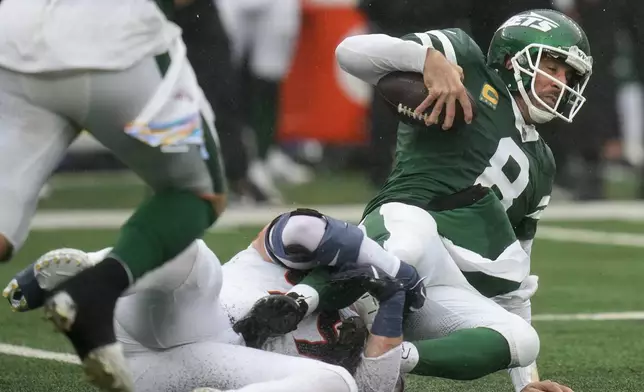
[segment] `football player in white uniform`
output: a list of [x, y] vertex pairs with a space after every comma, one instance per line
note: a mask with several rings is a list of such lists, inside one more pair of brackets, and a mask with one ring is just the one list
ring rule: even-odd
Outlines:
[[[399, 379], [402, 349], [402, 317], [406, 297], [415, 295], [402, 273], [395, 279], [366, 259], [385, 252], [369, 239], [358, 241], [360, 229], [309, 210], [300, 210], [278, 217], [248, 248], [240, 252], [222, 268], [214, 253], [201, 241], [197, 241], [169, 263], [145, 276], [118, 301], [115, 322], [118, 340], [123, 344], [136, 387], [139, 391], [182, 390], [203, 386], [250, 391], [299, 391], [303, 384], [310, 385], [309, 390], [317, 392], [356, 391], [393, 392]], [[288, 234], [293, 229], [316, 226], [316, 222], [325, 223], [321, 227], [323, 240], [313, 249], [323, 263], [328, 252], [339, 257], [332, 258], [343, 268], [330, 279], [338, 284], [357, 284], [380, 300], [380, 310], [374, 321], [373, 332], [364, 346], [366, 329], [350, 311], [318, 311], [304, 318], [297, 329], [283, 336], [250, 342], [233, 331], [233, 324], [240, 322], [258, 300], [268, 293], [285, 293], [296, 284], [297, 274], [277, 263], [293, 263], [300, 270], [313, 267], [302, 265], [302, 256], [306, 251], [306, 239], [315, 238], [315, 228], [305, 236]], [[4, 291], [16, 311], [36, 307], [43, 290], [49, 290], [78, 271], [100, 262], [112, 249], [108, 248], [98, 252], [88, 253], [71, 249], [61, 249], [49, 252], [13, 280]], [[265, 243], [272, 243], [272, 248], [301, 247], [299, 257], [281, 257], [278, 261], [266, 252]], [[364, 269], [380, 276], [364, 279]], [[273, 353], [260, 352], [242, 345], [254, 346]], [[398, 262], [398, 270], [407, 269], [406, 264]], [[307, 356], [323, 362], [292, 356]], [[354, 380], [344, 367], [354, 374]], [[382, 266], [391, 269], [385, 261]]]
[[[218, 144], [213, 125], [213, 116], [186, 58], [180, 29], [168, 19], [153, 0], [29, 0], [3, 0], [0, 4], [0, 203], [0, 260], [7, 260], [18, 251], [26, 239], [40, 190], [81, 130], [86, 129], [156, 191], [136, 211], [121, 229], [119, 239], [104, 261], [68, 280], [53, 292], [45, 306], [46, 315], [71, 341], [90, 380], [101, 388], [117, 391], [132, 391], [123, 355], [117, 344], [113, 324], [114, 308], [121, 293], [144, 274], [178, 255], [206, 230], [225, 209], [225, 185]], [[174, 7], [173, 0], [162, 0], [169, 7]], [[175, 0], [182, 4], [190, 0]]]

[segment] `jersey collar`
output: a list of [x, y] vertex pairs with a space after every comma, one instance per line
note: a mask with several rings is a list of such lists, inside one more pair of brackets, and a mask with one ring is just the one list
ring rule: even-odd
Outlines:
[[533, 142], [539, 140], [539, 134], [536, 129], [534, 125], [526, 124], [526, 123], [514, 98], [510, 92], [508, 91], [511, 101], [513, 110], [515, 117], [515, 125], [521, 136], [522, 142]]

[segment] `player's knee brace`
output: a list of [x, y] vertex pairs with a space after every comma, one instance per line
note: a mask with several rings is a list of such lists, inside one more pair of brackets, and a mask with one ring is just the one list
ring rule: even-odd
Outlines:
[[[364, 234], [357, 226], [326, 216], [314, 210], [299, 209], [290, 213], [284, 214], [270, 224], [265, 241], [265, 247], [270, 257], [277, 262], [294, 269], [310, 269], [317, 266], [339, 266], [344, 263], [355, 262], [358, 257]], [[313, 250], [296, 242], [286, 245], [282, 242], [284, 230], [290, 218], [295, 216], [309, 216], [313, 219], [322, 219], [325, 223], [325, 229], [317, 247]], [[306, 235], [307, 231], [303, 223], [302, 235]]]
[[517, 320], [513, 324], [508, 333], [504, 334], [510, 346], [511, 356], [511, 367], [525, 367], [537, 360], [540, 349], [540, 339], [535, 329], [528, 323], [519, 317], [517, 315]]

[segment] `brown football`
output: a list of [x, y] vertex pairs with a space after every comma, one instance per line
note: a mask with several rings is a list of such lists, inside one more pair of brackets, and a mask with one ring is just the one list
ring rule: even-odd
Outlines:
[[[396, 71], [388, 74], [380, 79], [376, 86], [376, 91], [389, 105], [392, 110], [398, 117], [401, 121], [413, 126], [425, 126], [425, 116], [429, 117], [433, 109], [434, 104], [427, 108], [423, 114], [419, 115], [414, 114], [415, 108], [428, 96], [428, 91], [424, 84], [423, 76], [421, 73]], [[456, 110], [452, 128], [454, 128], [465, 124], [462, 106], [457, 100], [455, 107]], [[473, 116], [476, 116], [476, 102], [468, 91], [467, 93], [471, 103], [473, 112]], [[442, 125], [444, 118], [444, 110], [439, 116], [438, 125]]]

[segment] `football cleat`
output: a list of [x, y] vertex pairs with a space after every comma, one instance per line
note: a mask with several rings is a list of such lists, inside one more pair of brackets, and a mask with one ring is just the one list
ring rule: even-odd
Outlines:
[[93, 265], [87, 253], [80, 250], [69, 248], [63, 248], [49, 251], [43, 255], [35, 262], [34, 267], [35, 277], [40, 287], [44, 290], [50, 291], [63, 282], [87, 268]]
[[86, 253], [75, 249], [64, 248], [50, 251], [41, 256], [38, 260], [17, 274], [3, 290], [3, 296], [7, 298], [13, 311], [22, 312], [38, 308], [43, 305], [46, 293], [70, 277], [89, 267], [93, 264]]
[[[3, 290], [2, 295], [9, 301], [12, 312], [22, 312], [34, 309], [41, 305], [44, 297], [44, 295], [37, 285], [35, 279], [28, 280], [33, 283], [29, 286], [25, 285], [19, 285], [18, 277], [12, 279]], [[19, 276], [28, 273], [28, 269], [20, 272]], [[29, 295], [26, 293], [33, 291], [29, 289], [33, 289], [34, 296]], [[30, 266], [27, 268], [31, 268], [34, 266]]]
[[69, 339], [80, 359], [82, 367], [89, 381], [103, 391], [112, 392], [134, 392], [134, 384], [121, 346], [117, 341], [114, 326], [114, 313], [118, 299], [123, 291], [127, 289], [130, 280], [127, 270], [118, 260], [108, 258], [68, 279], [56, 287], [53, 292], [49, 293], [44, 305], [45, 316], [53, 325]]
[[[99, 346], [91, 350], [85, 355], [81, 356], [81, 363], [87, 380], [102, 391], [111, 392], [134, 392], [134, 386], [121, 345], [116, 342]], [[74, 333], [73, 329], [77, 316], [77, 310], [76, 303], [66, 291], [60, 291], [47, 300], [44, 305], [46, 318], [50, 320], [60, 332], [66, 333], [73, 344], [72, 334], [76, 335], [78, 341], [78, 332]]]
[[303, 319], [307, 312], [308, 306], [305, 301], [295, 297], [294, 293], [288, 295], [278, 294], [273, 294], [259, 299], [253, 306], [249, 312], [248, 315], [233, 324], [233, 330], [243, 336], [247, 346], [254, 348], [261, 348], [268, 338], [277, 336], [281, 336], [297, 329], [299, 322]]

